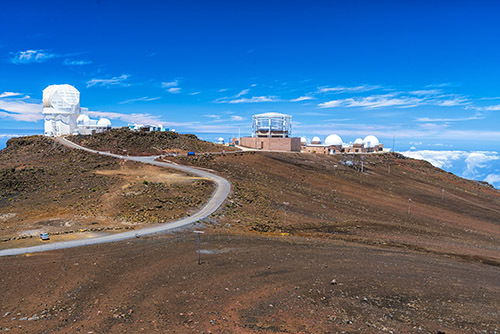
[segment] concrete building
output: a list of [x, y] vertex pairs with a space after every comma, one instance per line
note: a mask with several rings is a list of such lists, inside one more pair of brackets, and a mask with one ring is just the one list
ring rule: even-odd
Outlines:
[[63, 85], [53, 85], [49, 86], [43, 90], [43, 113], [45, 121], [44, 126], [44, 134], [47, 136], [59, 136], [77, 134], [92, 134], [105, 131], [111, 127], [111, 123], [108, 119], [102, 118], [99, 121], [90, 119], [88, 115], [88, 108], [80, 108], [80, 93], [76, 88], [70, 85], [65, 84]]
[[292, 116], [278, 113], [265, 113], [252, 116], [252, 137], [240, 137], [239, 145], [247, 147], [257, 149], [277, 151], [288, 151], [301, 152], [301, 139], [297, 137], [291, 137], [292, 133]]

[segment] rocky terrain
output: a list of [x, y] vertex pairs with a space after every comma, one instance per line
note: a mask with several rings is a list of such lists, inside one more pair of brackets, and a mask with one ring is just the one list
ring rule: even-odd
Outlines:
[[133, 131], [126, 128], [118, 128], [91, 136], [70, 136], [68, 139], [83, 146], [102, 151], [107, 151], [118, 154], [141, 155], [156, 155], [174, 153], [183, 154], [191, 151], [196, 153], [203, 152], [211, 152], [234, 151], [238, 149], [200, 140], [195, 135], [189, 134], [181, 134], [169, 131], [165, 132], [157, 132]]
[[[174, 162], [206, 168], [232, 181], [232, 193], [222, 208], [197, 229], [203, 229], [201, 265], [197, 264], [197, 238], [190, 230], [115, 243], [20, 256], [0, 258], [0, 328], [15, 333], [135, 333], [139, 332], [248, 333], [262, 332], [307, 333], [499, 333], [500, 326], [500, 192], [487, 184], [466, 180], [433, 167], [429, 163], [405, 158], [397, 154], [324, 156], [293, 153], [237, 152], [229, 154], [170, 157]], [[185, 214], [199, 206], [211, 191], [211, 185], [185, 175], [169, 174], [161, 170], [67, 149], [44, 137], [14, 139], [0, 155], [2, 190], [0, 210], [3, 231], [29, 220], [22, 214], [44, 213], [44, 221], [72, 210], [77, 202], [79, 211], [92, 217], [88, 222], [100, 222], [97, 218], [114, 208], [112, 217], [120, 222], [153, 222], [182, 213], [170, 210], [170, 201], [178, 200]], [[27, 171], [42, 167], [42, 172]], [[129, 146], [141, 148], [136, 142]]]
[[[439, 169], [424, 161], [409, 159], [396, 154], [372, 155], [345, 155], [327, 156], [293, 153], [244, 152], [235, 154], [192, 157], [179, 157], [171, 160], [215, 170], [233, 182], [234, 192], [219, 219], [220, 223], [248, 231], [267, 232], [284, 232], [302, 236], [310, 236], [383, 246], [416, 250], [464, 258], [499, 266], [500, 259], [500, 192], [487, 184], [463, 179]], [[363, 173], [360, 167], [363, 160]]]
[[11, 247], [15, 241], [35, 238], [29, 242], [39, 242], [37, 235], [41, 232], [49, 232], [54, 236], [67, 233], [113, 231], [136, 227], [142, 224], [160, 223], [184, 216], [204, 203], [214, 186], [208, 181], [160, 168], [132, 162], [124, 162], [120, 160], [76, 150], [66, 148], [52, 140], [41, 136], [12, 138], [5, 149], [0, 152], [0, 241], [0, 248]]

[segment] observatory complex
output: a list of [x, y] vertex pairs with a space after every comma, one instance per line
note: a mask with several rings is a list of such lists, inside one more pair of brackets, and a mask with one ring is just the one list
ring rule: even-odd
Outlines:
[[278, 113], [262, 113], [264, 114], [252, 115], [252, 137], [242, 137], [239, 144], [246, 147], [257, 149], [279, 151], [289, 151], [300, 152], [300, 137], [291, 137], [292, 131], [292, 116]]
[[[342, 139], [339, 135], [333, 134], [327, 136], [323, 143], [319, 137], [314, 137], [309, 143], [305, 137], [300, 138], [296, 137], [292, 137], [292, 116], [278, 113], [265, 113], [252, 116], [252, 137], [241, 137], [238, 143], [242, 146], [255, 149], [275, 151], [301, 152], [319, 154], [354, 153], [372, 153], [385, 152], [383, 146], [375, 136], [371, 135], [366, 136], [364, 139], [358, 138], [353, 143], [344, 143]], [[232, 142], [235, 143], [235, 137]]]
[[53, 85], [49, 86], [43, 90], [43, 114], [45, 119], [44, 130], [45, 136], [58, 136], [78, 134], [85, 135], [103, 132], [111, 128], [111, 123], [109, 119], [103, 118], [96, 120], [90, 119], [88, 115], [88, 108], [80, 108], [80, 92], [74, 87], [70, 85], [64, 84], [62, 85]]
[[307, 141], [305, 137], [301, 137], [301, 152], [320, 154], [352, 153], [370, 153], [385, 152], [383, 146], [375, 136], [371, 135], [366, 136], [364, 139], [358, 138], [353, 143], [344, 143], [341, 137], [335, 134], [328, 135], [323, 144], [319, 137], [314, 137], [308, 145]]

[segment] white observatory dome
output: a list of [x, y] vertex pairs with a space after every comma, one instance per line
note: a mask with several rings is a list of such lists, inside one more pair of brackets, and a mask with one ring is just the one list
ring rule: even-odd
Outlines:
[[224, 141], [224, 138], [223, 137], [219, 137], [218, 139], [219, 143], [220, 141]]
[[307, 142], [306, 136], [305, 138], [303, 135], [303, 138], [302, 136], [300, 140], [302, 144], [306, 144]]
[[342, 141], [341, 137], [335, 134], [330, 134], [325, 140], [325, 145], [330, 146], [339, 146], [343, 145], [343, 141]]
[[45, 108], [74, 108], [79, 106], [80, 100], [80, 94], [78, 90], [74, 87], [67, 84], [61, 85], [53, 85], [49, 86], [43, 90], [43, 104]]
[[90, 119], [87, 114], [82, 114], [78, 116], [77, 120], [77, 124], [80, 124], [85, 125], [90, 123]]
[[111, 127], [111, 121], [109, 119], [105, 118], [101, 118], [97, 123], [97, 126], [102, 127]]
[[370, 136], [365, 137], [363, 141], [365, 147], [374, 147], [379, 145], [380, 144], [378, 138], [372, 135], [368, 135]]
[[357, 138], [356, 140], [355, 138], [354, 144], [363, 144], [363, 139], [359, 138]]
[[311, 142], [311, 144], [321, 144], [321, 139], [317, 136], [313, 137], [313, 138]]

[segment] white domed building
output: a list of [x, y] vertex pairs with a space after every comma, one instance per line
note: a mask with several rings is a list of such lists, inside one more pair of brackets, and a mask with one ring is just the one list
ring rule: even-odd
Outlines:
[[303, 147], [302, 152], [321, 154], [352, 153], [370, 153], [383, 151], [383, 146], [375, 136], [371, 135], [364, 138], [366, 139], [357, 138], [354, 142], [346, 144], [338, 134], [332, 134], [327, 136], [322, 145], [321, 140], [317, 137], [313, 138], [310, 144]]
[[74, 87], [67, 84], [62, 85], [53, 85], [49, 86], [43, 90], [43, 114], [45, 119], [44, 132], [46, 136], [58, 136], [78, 134], [92, 134], [105, 131], [111, 127], [111, 122], [107, 119], [91, 120], [88, 115], [88, 108], [80, 108], [80, 92]]
[[316, 145], [320, 145], [322, 143], [320, 138], [317, 136], [316, 136], [311, 140], [311, 144]]

